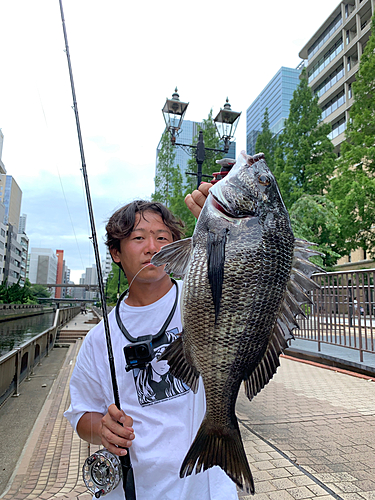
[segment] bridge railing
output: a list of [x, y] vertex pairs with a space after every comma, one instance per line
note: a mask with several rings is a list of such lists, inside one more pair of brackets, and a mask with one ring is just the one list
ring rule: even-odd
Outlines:
[[35, 366], [52, 350], [59, 330], [65, 324], [77, 315], [80, 311], [80, 306], [58, 309], [56, 312], [53, 326], [29, 340], [25, 342], [18, 347], [0, 357], [0, 405], [10, 396], [19, 394], [19, 386], [21, 382], [32, 374]]
[[322, 273], [313, 275], [313, 278], [321, 287], [310, 294], [314, 304], [305, 307], [307, 318], [298, 319], [300, 329], [293, 332], [296, 338], [317, 342], [319, 352], [322, 344], [331, 344], [359, 351], [359, 359], [363, 363], [363, 352], [375, 353], [375, 298], [374, 293], [375, 269]]

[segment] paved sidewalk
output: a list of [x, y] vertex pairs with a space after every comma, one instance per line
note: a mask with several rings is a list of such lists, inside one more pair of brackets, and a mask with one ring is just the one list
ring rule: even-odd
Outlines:
[[363, 378], [302, 362], [283, 358], [277, 374], [267, 387], [250, 403], [242, 391], [237, 404], [237, 414], [242, 425], [246, 428], [245, 444], [250, 436], [250, 447], [254, 439], [253, 432], [260, 438], [257, 445], [247, 449], [256, 483], [256, 498], [260, 500], [287, 499], [327, 498], [333, 496], [337, 499], [352, 500], [375, 500], [375, 381], [368, 377]]
[[[252, 402], [248, 402], [244, 393], [240, 393], [237, 408], [241, 431], [250, 465], [254, 476], [256, 492], [254, 498], [239, 491], [240, 500], [300, 500], [314, 498], [322, 500], [375, 500], [375, 382], [297, 361], [283, 358], [278, 373], [270, 383]], [[81, 476], [82, 465], [89, 452], [87, 443], [80, 440], [63, 417], [63, 412], [69, 405], [68, 383], [81, 340], [70, 347], [64, 364], [26, 445], [8, 491], [1, 497], [5, 500], [51, 499], [89, 500], [92, 496], [86, 492]]]

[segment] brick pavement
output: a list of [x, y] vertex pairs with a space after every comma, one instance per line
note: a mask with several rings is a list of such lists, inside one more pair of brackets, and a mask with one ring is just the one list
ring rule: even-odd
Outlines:
[[[250, 403], [242, 391], [237, 402], [237, 414], [242, 424], [250, 434], [254, 432], [272, 448], [273, 452], [268, 451], [263, 455], [264, 463], [259, 462], [255, 463], [257, 497], [265, 492], [261, 499], [271, 498], [300, 499], [329, 495], [346, 500], [375, 500], [375, 434], [373, 430], [375, 423], [375, 382], [369, 379], [352, 376], [339, 372], [288, 359], [282, 359], [278, 373], [266, 388]], [[280, 467], [281, 463], [274, 455], [276, 451], [283, 454], [285, 466], [284, 477], [289, 483], [283, 481], [282, 492], [273, 478], [281, 473], [281, 469], [274, 471], [275, 461]], [[262, 476], [258, 476], [258, 470], [267, 471]], [[295, 476], [296, 469], [304, 474]]]
[[[255, 480], [256, 494], [252, 497], [239, 492], [239, 500], [302, 500], [311, 498], [345, 500], [375, 500], [375, 437], [371, 427], [375, 422], [375, 383], [366, 380], [282, 358], [281, 366], [277, 374], [267, 387], [250, 403], [242, 391], [238, 399], [237, 412], [246, 451]], [[89, 500], [92, 496], [85, 490], [81, 476], [81, 467], [89, 452], [88, 445], [80, 440], [63, 417], [63, 412], [69, 405], [68, 383], [81, 340], [70, 346], [65, 362], [48, 399], [45, 404], [23, 453], [8, 490], [1, 498], [5, 500], [51, 499]]]

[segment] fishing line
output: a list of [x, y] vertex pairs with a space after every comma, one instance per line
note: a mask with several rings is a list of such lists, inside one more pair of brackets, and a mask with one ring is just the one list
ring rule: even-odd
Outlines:
[[[97, 269], [100, 295], [102, 306], [104, 328], [107, 346], [108, 358], [115, 404], [118, 409], [121, 409], [112, 347], [104, 288], [104, 284], [96, 233], [94, 216], [93, 212], [88, 178], [87, 173], [80, 125], [73, 76], [69, 50], [64, 15], [63, 11], [62, 0], [59, 0], [60, 10], [65, 43], [72, 95], [73, 99], [73, 108], [75, 115], [82, 167], [82, 172], [85, 183], [86, 195], [92, 238]], [[126, 500], [136, 500], [134, 475], [130, 459], [129, 449], [126, 455], [119, 457], [121, 467], [117, 469], [116, 465], [118, 458], [111, 454], [113, 461], [109, 461], [107, 466], [106, 458], [101, 455], [101, 451], [93, 455], [86, 460], [83, 471], [88, 473], [89, 477], [93, 480], [95, 485], [100, 485], [98, 489], [94, 486], [95, 497], [98, 498], [112, 490], [112, 486], [116, 487], [118, 483], [110, 485], [107, 479], [119, 479], [120, 469], [122, 472], [122, 481]]]
[[149, 263], [144, 266], [144, 267], [139, 270], [133, 278], [128, 288], [128, 292], [129, 291], [131, 286], [138, 275], [142, 270], [151, 265], [153, 264]]
[[[77, 248], [83, 269], [84, 267], [83, 260], [80, 251], [77, 238], [75, 231], [74, 226], [67, 201], [63, 185], [59, 169], [57, 163], [55, 163], [55, 167], [57, 171], [62, 191], [67, 210], [68, 214], [72, 227], [73, 232], [77, 247]], [[50, 134], [49, 132], [49, 128], [44, 109], [43, 104], [40, 93], [38, 88], [37, 87], [37, 91], [45, 123], [48, 135]]]

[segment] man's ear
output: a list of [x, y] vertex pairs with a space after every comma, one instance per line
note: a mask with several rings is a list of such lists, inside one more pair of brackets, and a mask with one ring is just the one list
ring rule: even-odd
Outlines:
[[110, 249], [110, 253], [114, 262], [117, 263], [121, 262], [120, 261], [120, 251], [116, 249], [112, 248], [114, 249]]

